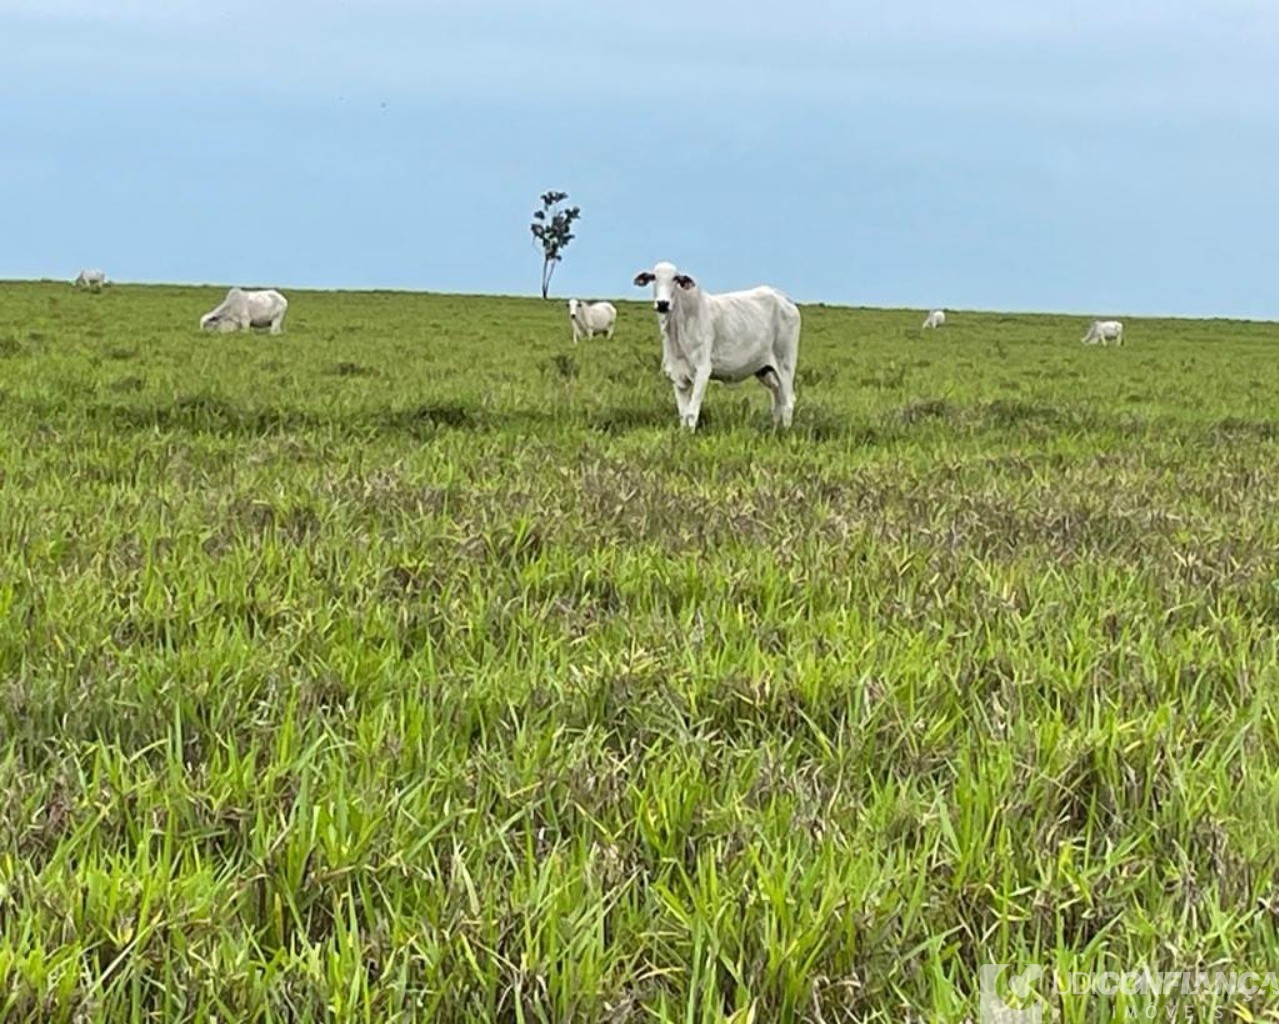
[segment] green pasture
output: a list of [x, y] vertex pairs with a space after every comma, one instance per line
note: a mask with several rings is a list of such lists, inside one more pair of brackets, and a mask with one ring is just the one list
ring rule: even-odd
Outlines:
[[[794, 430], [774, 433], [763, 387], [710, 385], [697, 434], [681, 433], [650, 308], [620, 302], [617, 337], [574, 343], [561, 300], [290, 290], [285, 334], [201, 334], [196, 323], [226, 289], [116, 285], [91, 295], [61, 283], [0, 284], [0, 1021], [9, 1024], [170, 1021], [267, 1022], [978, 1022], [978, 965], [991, 961], [1067, 972], [1153, 968], [1279, 971], [1279, 324], [1127, 318], [1123, 347], [1081, 346], [1089, 317], [952, 312], [942, 330], [919, 332], [924, 311], [804, 306]], [[1144, 996], [1057, 996], [1042, 988], [1059, 1021], [1279, 1019], [1279, 993], [1154, 1004]]]

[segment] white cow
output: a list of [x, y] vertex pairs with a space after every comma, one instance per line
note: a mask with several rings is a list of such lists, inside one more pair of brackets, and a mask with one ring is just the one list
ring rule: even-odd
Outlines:
[[1112, 340], [1117, 344], [1123, 344], [1123, 324], [1117, 320], [1093, 320], [1088, 331], [1081, 341], [1086, 344], [1094, 344], [1100, 341], [1103, 345]]
[[772, 392], [774, 423], [789, 428], [792, 419], [801, 319], [797, 306], [778, 290], [768, 286], [717, 294], [703, 293], [692, 277], [678, 272], [674, 264], [664, 261], [636, 275], [634, 285], [641, 287], [654, 284], [654, 305], [663, 339], [663, 371], [672, 381], [682, 426], [695, 431], [707, 384], [712, 379], [734, 385], [753, 375]]
[[598, 333], [603, 333], [608, 338], [612, 339], [616, 317], [616, 308], [608, 302], [587, 303], [574, 298], [568, 301], [569, 314], [572, 325], [574, 343], [578, 343], [580, 336], [589, 338]]
[[944, 310], [937, 309], [930, 312], [923, 323], [921, 329], [934, 329], [941, 326], [945, 323], [946, 317]]
[[94, 291], [100, 290], [106, 283], [106, 275], [104, 271], [99, 269], [82, 269], [74, 282], [74, 288], [86, 287]]
[[234, 286], [228, 292], [225, 298], [215, 309], [200, 318], [201, 329], [216, 329], [221, 332], [260, 327], [269, 327], [272, 334], [279, 334], [288, 308], [288, 301], [276, 290], [246, 291]]

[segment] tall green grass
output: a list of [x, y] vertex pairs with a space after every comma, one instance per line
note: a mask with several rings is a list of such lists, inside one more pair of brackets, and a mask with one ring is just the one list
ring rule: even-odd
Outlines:
[[[978, 965], [991, 960], [1071, 971], [1137, 968], [1278, 970], [1279, 732], [1279, 326], [1128, 318], [1124, 348], [1081, 347], [1086, 318], [953, 313], [945, 329], [919, 334], [920, 312], [804, 307], [795, 429], [775, 435], [764, 388], [711, 386], [697, 435], [680, 433], [651, 312], [620, 303], [617, 338], [573, 345], [564, 304], [517, 299], [293, 291], [285, 335], [201, 335], [195, 323], [221, 290], [119, 285], [93, 296], [60, 285], [0, 285], [0, 1019], [6, 1022], [264, 1021], [791, 1021], [976, 1021]], [[1061, 1020], [1279, 1018], [1270, 1000], [1149, 1006], [1130, 998], [1051, 997]]]

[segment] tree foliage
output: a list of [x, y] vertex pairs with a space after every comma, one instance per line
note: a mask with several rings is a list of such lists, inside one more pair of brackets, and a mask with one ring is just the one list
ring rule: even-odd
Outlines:
[[555, 267], [561, 260], [563, 251], [574, 237], [572, 230], [573, 223], [580, 217], [580, 208], [576, 206], [568, 207], [562, 205], [568, 198], [568, 193], [551, 190], [541, 195], [542, 208], [534, 211], [530, 229], [543, 254], [541, 285], [541, 295], [546, 300]]

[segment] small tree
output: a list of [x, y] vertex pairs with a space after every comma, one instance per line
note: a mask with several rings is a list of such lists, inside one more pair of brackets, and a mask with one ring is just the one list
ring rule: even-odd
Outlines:
[[555, 267], [562, 258], [562, 252], [573, 238], [572, 225], [580, 216], [580, 209], [576, 206], [564, 208], [561, 204], [569, 197], [567, 193], [556, 191], [548, 191], [541, 196], [542, 208], [533, 212], [533, 222], [529, 227], [543, 254], [541, 292], [543, 299], [547, 299], [551, 280]]

